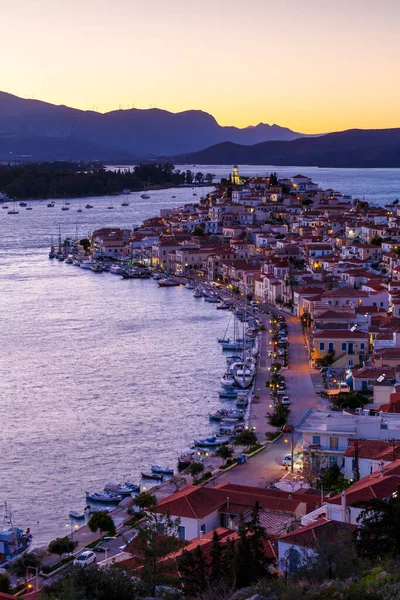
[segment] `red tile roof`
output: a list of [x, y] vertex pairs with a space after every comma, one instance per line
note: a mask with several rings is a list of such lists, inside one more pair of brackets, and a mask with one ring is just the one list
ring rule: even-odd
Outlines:
[[337, 521], [330, 521], [325, 518], [321, 518], [316, 521], [300, 528], [295, 531], [280, 537], [279, 540], [289, 544], [312, 549], [318, 549], [320, 544], [324, 542], [327, 539], [333, 539], [342, 531], [346, 531], [350, 533], [354, 532], [357, 528], [357, 526]]
[[[395, 460], [400, 457], [400, 442], [395, 442], [393, 450], [393, 443], [381, 440], [358, 440], [358, 454], [359, 458], [389, 461], [393, 461], [393, 453], [395, 450]], [[349, 445], [345, 452], [344, 456], [350, 457], [354, 457], [355, 455], [354, 441], [350, 441]]]
[[[345, 491], [347, 505], [353, 505], [361, 501], [363, 502], [375, 499], [383, 499], [389, 497], [396, 489], [400, 482], [400, 460], [397, 460], [384, 468], [383, 477], [380, 472], [376, 472], [366, 477], [355, 483]], [[341, 504], [341, 495], [339, 494], [329, 499], [329, 503]]]
[[369, 334], [359, 331], [355, 331], [351, 332], [350, 330], [330, 330], [328, 331], [325, 330], [318, 332], [313, 335], [314, 338], [319, 338], [342, 339], [351, 340], [356, 339], [369, 339]]

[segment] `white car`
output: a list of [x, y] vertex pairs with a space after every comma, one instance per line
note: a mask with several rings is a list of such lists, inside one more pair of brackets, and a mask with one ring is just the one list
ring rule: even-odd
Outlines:
[[96, 560], [96, 556], [94, 552], [92, 551], [86, 551], [81, 554], [75, 559], [73, 564], [76, 565], [83, 566], [83, 567], [91, 564], [95, 562]]
[[284, 406], [289, 406], [290, 404], [290, 400], [288, 396], [283, 396], [281, 401]]
[[291, 454], [286, 454], [283, 459], [282, 464], [284, 466], [291, 466], [292, 459], [291, 458]]

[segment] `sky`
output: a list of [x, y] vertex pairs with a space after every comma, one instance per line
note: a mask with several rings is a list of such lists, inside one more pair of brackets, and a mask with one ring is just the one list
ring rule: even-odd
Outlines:
[[191, 109], [201, 109], [212, 114], [221, 125], [250, 126], [261, 122], [285, 126], [299, 132], [317, 133], [354, 128], [400, 127], [400, 0], [201, 0], [1, 0], [0, 5], [0, 21], [2, 25], [0, 56], [0, 90], [21, 96], [84, 109], [105, 112], [121, 108], [160, 108], [175, 112]]

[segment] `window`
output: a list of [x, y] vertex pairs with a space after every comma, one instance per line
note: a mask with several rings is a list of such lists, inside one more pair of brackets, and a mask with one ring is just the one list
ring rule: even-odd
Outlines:
[[323, 351], [325, 350], [325, 344], [324, 342], [320, 342], [319, 347], [320, 350]]
[[330, 456], [329, 459], [329, 466], [331, 467], [335, 465], [337, 465], [337, 456]]
[[338, 448], [338, 438], [336, 437], [330, 437], [330, 449], [333, 450], [337, 450]]
[[206, 524], [202, 524], [200, 528], [200, 533], [203, 533], [203, 535], [206, 531]]
[[320, 445], [320, 436], [313, 436], [312, 439], [312, 443], [316, 445]]
[[347, 342], [346, 344], [345, 342], [341, 344], [341, 347], [342, 351], [346, 351], [347, 349]]
[[380, 302], [380, 307], [383, 307], [384, 305], [384, 303], [382, 302]]
[[365, 344], [366, 343], [362, 342], [360, 344], [360, 350], [364, 350], [365, 348]]
[[348, 365], [349, 367], [353, 367], [354, 363], [353, 359], [349, 359], [349, 363]]
[[330, 353], [334, 352], [334, 344], [333, 342], [329, 342], [328, 347], [328, 352]]
[[178, 538], [181, 539], [185, 539], [185, 527], [183, 526], [178, 526]]

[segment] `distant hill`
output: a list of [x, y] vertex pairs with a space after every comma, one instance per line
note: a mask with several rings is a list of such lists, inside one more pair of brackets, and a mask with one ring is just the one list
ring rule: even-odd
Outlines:
[[210, 114], [197, 110], [191, 110], [175, 114], [164, 110], [156, 109], [143, 110], [137, 109], [112, 111], [104, 114], [91, 111], [84, 111], [35, 100], [25, 99], [0, 91], [0, 161], [21, 155], [31, 160], [114, 159], [118, 160], [123, 157], [132, 160], [154, 156], [193, 152], [217, 143], [228, 141], [245, 145], [272, 140], [292, 140], [304, 135], [276, 125], [260, 124], [242, 129], [234, 127], [221, 127]]
[[247, 146], [227, 142], [215, 145], [198, 152], [173, 157], [173, 160], [179, 164], [185, 163], [192, 164], [264, 164], [281, 166], [288, 165], [328, 167], [375, 167], [400, 168], [400, 128], [376, 130], [362, 130], [354, 129], [311, 138], [302, 138], [286, 142], [273, 141]]

